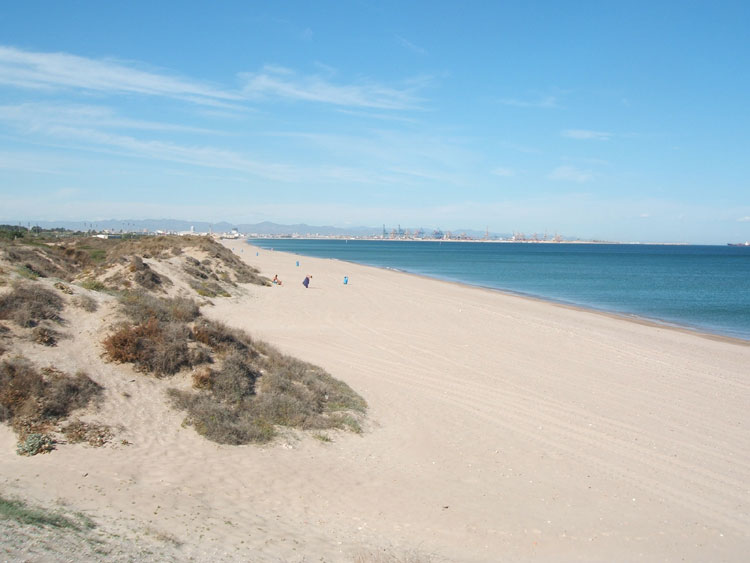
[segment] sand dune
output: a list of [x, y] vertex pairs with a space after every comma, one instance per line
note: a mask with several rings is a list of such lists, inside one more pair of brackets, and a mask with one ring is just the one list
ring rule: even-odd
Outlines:
[[[296, 432], [268, 446], [219, 447], [180, 425], [183, 415], [166, 407], [163, 382], [124, 372], [115, 378], [94, 349], [80, 348], [78, 358], [98, 380], [109, 378], [107, 407], [117, 412], [130, 446], [100, 449], [72, 445], [50, 455], [24, 459], [13, 454], [14, 436], [4, 427], [0, 432], [0, 471], [3, 488], [36, 499], [57, 498], [121, 532], [126, 539], [169, 537], [172, 555], [200, 560], [304, 561], [351, 561], [361, 553], [419, 554], [435, 561], [743, 561], [750, 547], [750, 407], [750, 346], [495, 292], [335, 261], [309, 258], [252, 248], [240, 240], [224, 243], [271, 278], [276, 273], [285, 283], [275, 287], [244, 286], [242, 296], [216, 300], [203, 314], [248, 331], [295, 356], [317, 364], [350, 385], [370, 403], [364, 435], [334, 433], [330, 444]], [[300, 284], [307, 273], [313, 276], [309, 290]]]

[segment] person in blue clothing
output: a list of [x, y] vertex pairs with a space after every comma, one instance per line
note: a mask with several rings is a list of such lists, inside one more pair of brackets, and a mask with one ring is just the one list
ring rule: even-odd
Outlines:
[[306, 289], [308, 287], [312, 277], [311, 275], [307, 275], [303, 281], [304, 282], [302, 282]]

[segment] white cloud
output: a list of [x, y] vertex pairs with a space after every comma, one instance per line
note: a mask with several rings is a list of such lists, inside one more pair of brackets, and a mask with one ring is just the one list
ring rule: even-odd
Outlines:
[[737, 220], [739, 222], [750, 222], [750, 216], [744, 216], [746, 217], [742, 217]]
[[258, 73], [245, 73], [240, 76], [246, 81], [243, 93], [255, 97], [275, 96], [288, 99], [324, 103], [349, 107], [365, 107], [394, 110], [411, 109], [418, 107], [420, 100], [415, 94], [415, 90], [423, 84], [424, 80], [409, 88], [398, 89], [367, 82], [345, 85], [334, 84], [319, 75], [300, 76], [289, 69], [267, 65]]
[[427, 55], [427, 50], [419, 46], [400, 36], [396, 35], [396, 39], [402, 46], [415, 53], [421, 55]]
[[573, 129], [571, 130], [566, 130], [561, 133], [563, 137], [580, 140], [594, 140], [607, 141], [613, 136], [613, 133], [588, 130]]
[[42, 129], [53, 124], [61, 124], [74, 125], [80, 127], [117, 128], [158, 131], [174, 131], [198, 133], [216, 133], [207, 129], [150, 121], [125, 118], [117, 115], [112, 109], [104, 106], [44, 103], [24, 103], [22, 104], [0, 106], [0, 121], [12, 122], [21, 127], [32, 131]]
[[242, 100], [241, 95], [187, 79], [137, 69], [130, 64], [112, 60], [99, 60], [63, 53], [35, 52], [0, 46], [0, 84], [26, 89], [41, 90], [74, 89], [113, 93], [133, 93], [174, 98], [207, 105], [224, 105]]
[[572, 166], [561, 166], [554, 169], [548, 176], [548, 178], [553, 180], [568, 181], [583, 183], [592, 180], [594, 176], [593, 172], [589, 170], [582, 170]]
[[511, 169], [506, 167], [497, 167], [491, 171], [492, 174], [497, 176], [504, 177], [510, 177], [515, 175], [515, 171]]

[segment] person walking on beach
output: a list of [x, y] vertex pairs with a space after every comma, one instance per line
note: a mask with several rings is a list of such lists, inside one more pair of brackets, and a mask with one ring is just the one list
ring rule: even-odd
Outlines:
[[304, 282], [302, 282], [305, 288], [308, 288], [310, 281], [312, 277], [311, 275], [307, 275], [303, 281]]

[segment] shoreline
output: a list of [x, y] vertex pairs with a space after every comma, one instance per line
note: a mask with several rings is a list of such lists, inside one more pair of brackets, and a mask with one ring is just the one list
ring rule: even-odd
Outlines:
[[[212, 312], [217, 318], [240, 319], [241, 326], [285, 352], [321, 366], [359, 391], [369, 404], [369, 424], [362, 439], [342, 441], [338, 460], [359, 460], [337, 468], [318, 456], [313, 474], [354, 486], [319, 492], [325, 500], [340, 496], [342, 504], [324, 509], [328, 520], [332, 509], [346, 515], [353, 513], [397, 545], [418, 545], [451, 561], [631, 560], [636, 553], [641, 560], [743, 561], [750, 541], [750, 518], [744, 508], [750, 504], [750, 451], [747, 368], [750, 348], [731, 340], [494, 290], [328, 258], [319, 258], [254, 247], [242, 241], [231, 246], [266, 275], [278, 274], [284, 285], [253, 293], [245, 311], [238, 310], [239, 302], [216, 302]], [[301, 286], [302, 276], [313, 274], [309, 290]]]
[[[732, 343], [737, 345], [750, 347], [750, 338], [747, 339], [719, 332], [712, 332], [705, 328], [688, 325], [662, 319], [648, 317], [632, 313], [608, 310], [513, 290], [497, 288], [437, 277], [386, 266], [380, 266], [332, 257], [320, 257], [287, 251], [271, 249], [253, 245], [253, 240], [239, 239], [247, 245], [258, 250], [275, 252], [324, 260], [329, 260], [403, 274], [420, 278], [452, 284], [462, 287], [478, 289], [536, 301], [543, 303], [578, 311], [592, 313], [656, 328], [668, 329], [698, 336], [707, 339]], [[500, 241], [444, 241], [448, 242], [502, 242]], [[600, 243], [604, 244], [632, 244], [630, 243]], [[418, 242], [441, 242], [439, 241], [414, 241]], [[393, 242], [411, 242], [394, 240]]]

